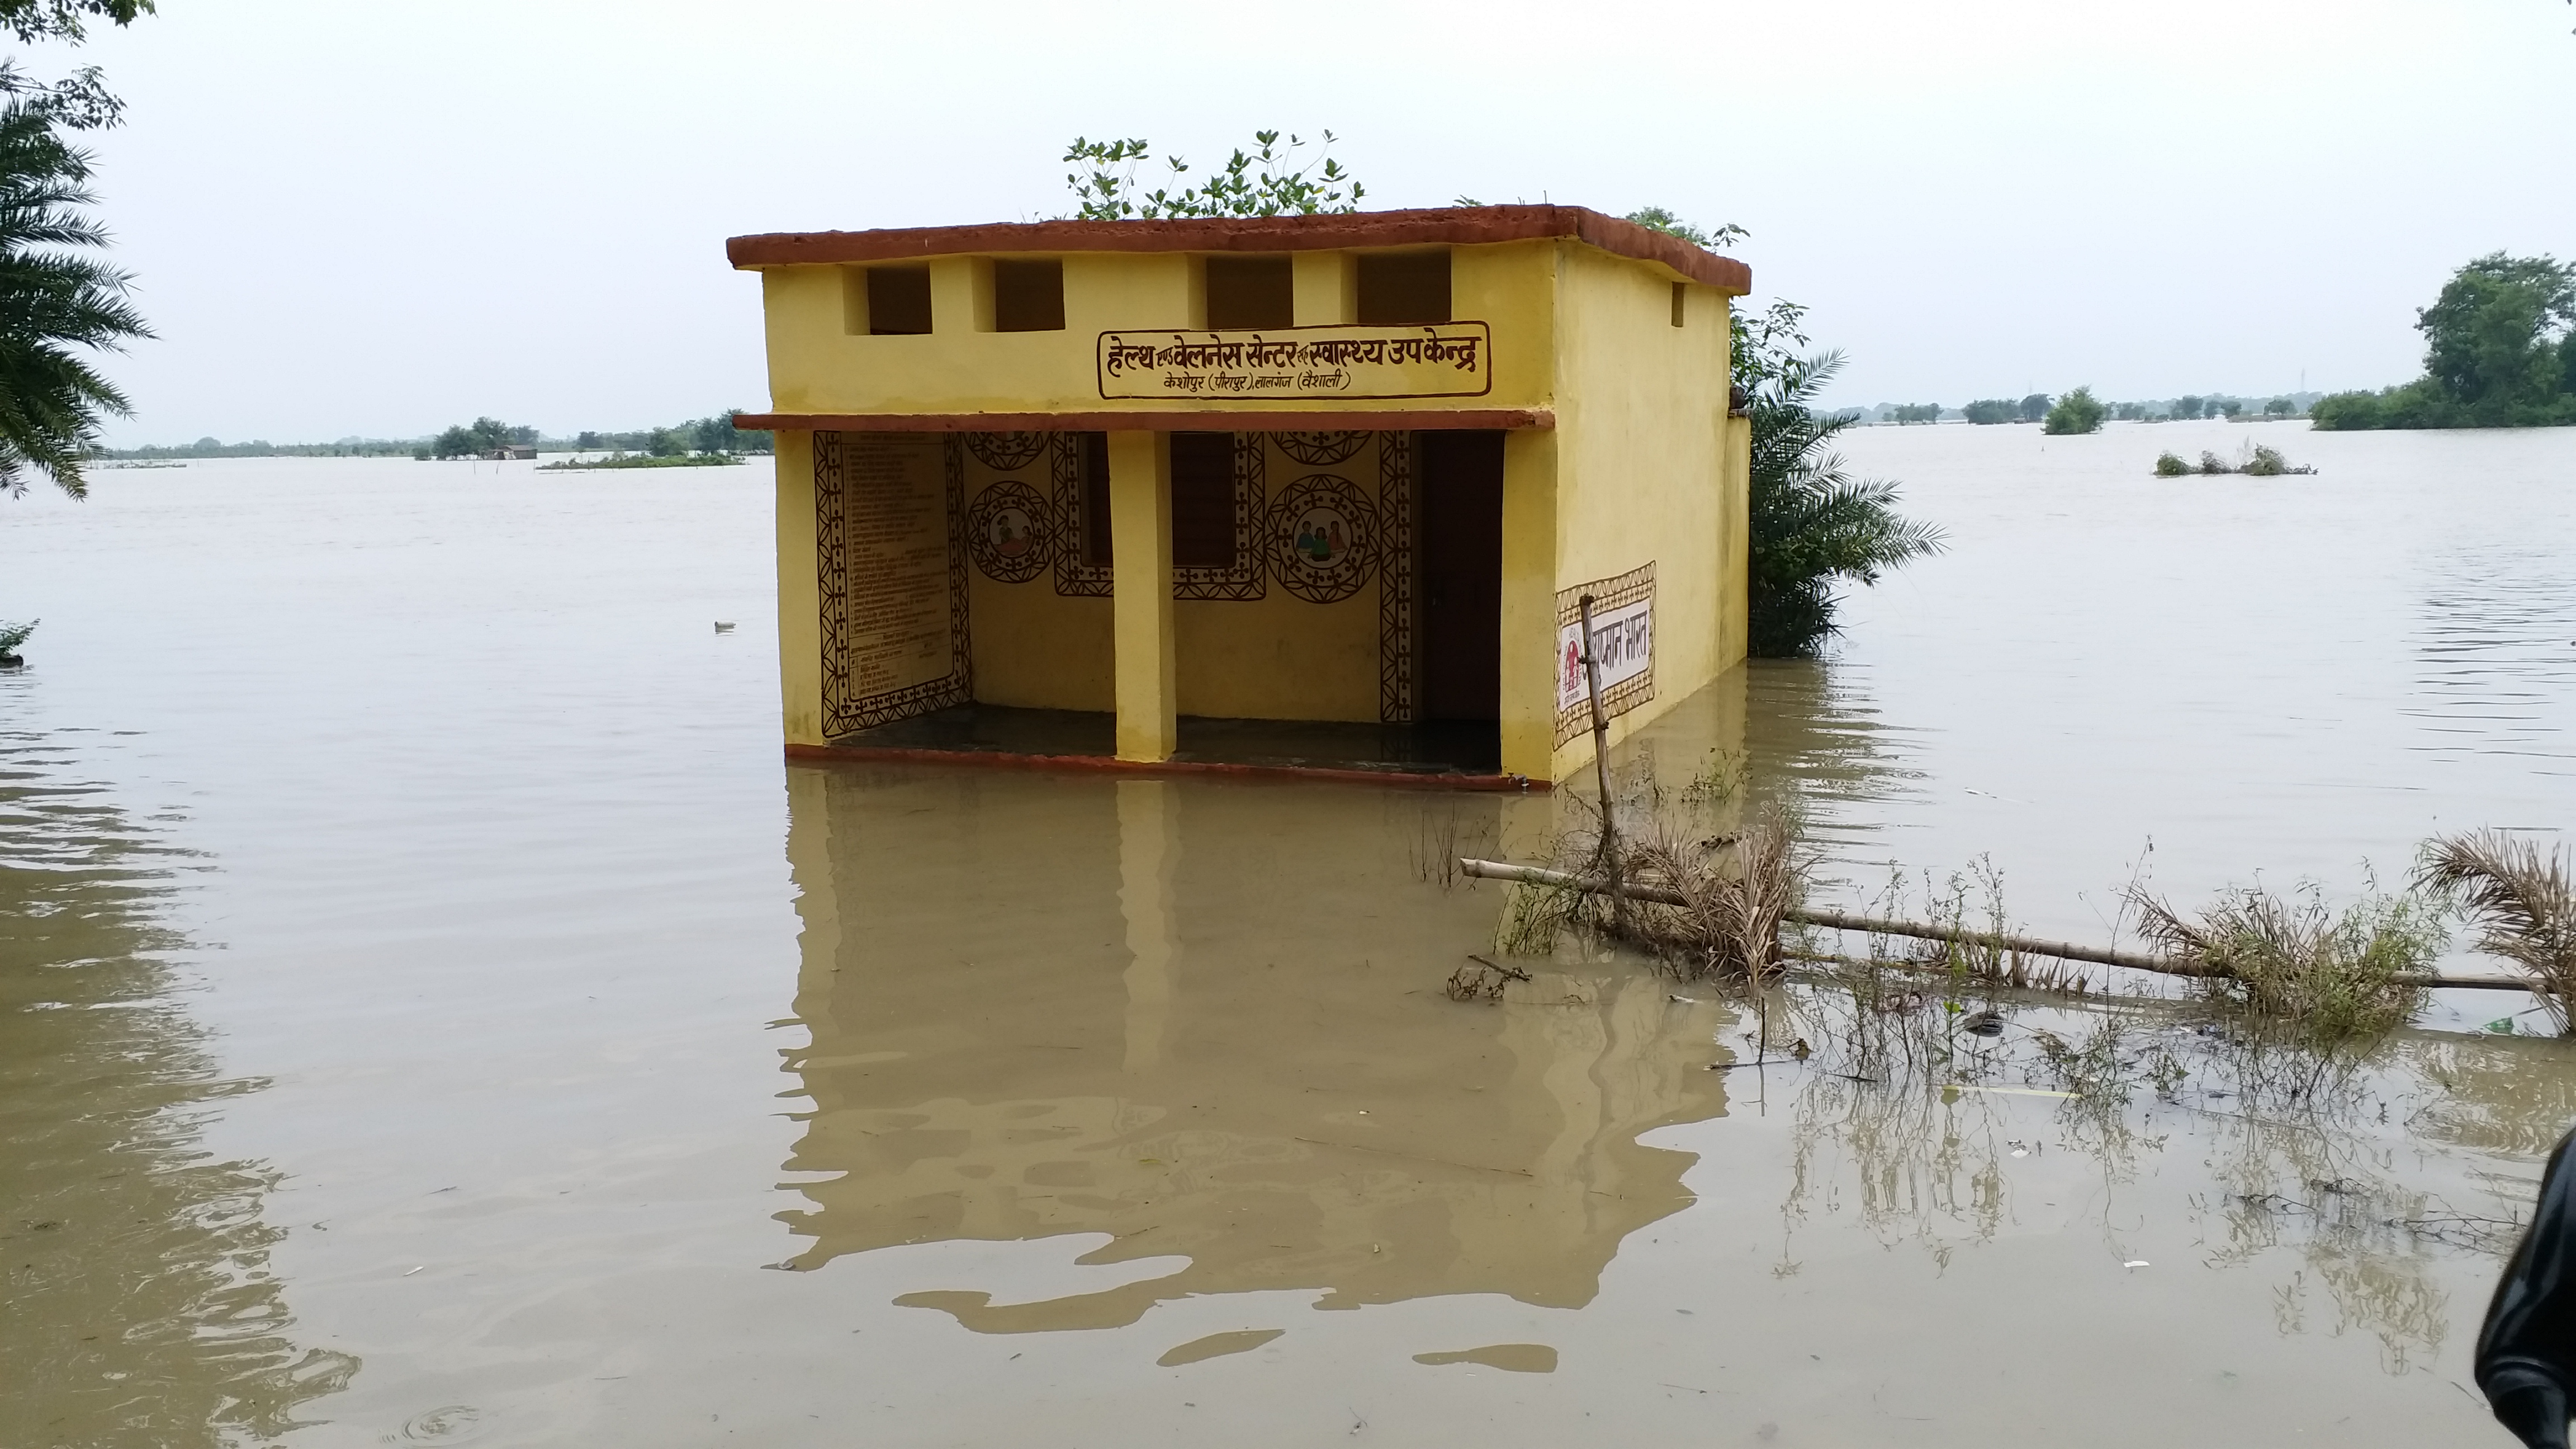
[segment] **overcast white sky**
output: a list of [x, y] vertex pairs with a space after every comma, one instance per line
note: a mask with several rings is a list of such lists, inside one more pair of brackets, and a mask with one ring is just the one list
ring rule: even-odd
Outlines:
[[[2413, 314], [2457, 263], [2492, 249], [2576, 255], [2576, 11], [2561, 0], [2190, 0], [2125, 6], [2049, 0], [1645, 4], [938, 5], [630, 0], [161, 0], [163, 12], [85, 48], [132, 104], [127, 128], [99, 140], [106, 214], [160, 336], [113, 366], [140, 406], [114, 442], [416, 436], [483, 412], [557, 431], [625, 428], [766, 402], [754, 278], [725, 267], [728, 234], [1038, 218], [1064, 209], [1062, 145], [1071, 135], [1142, 135], [1205, 164], [1258, 126], [1335, 130], [1374, 207], [1545, 198], [1619, 213], [1648, 203], [1746, 227], [1757, 292], [1810, 303], [1817, 339], [1852, 354], [1841, 402], [1961, 400], [2089, 383], [2113, 398], [2385, 385], [2416, 372]], [[48, 74], [77, 60], [50, 46], [32, 58]]]

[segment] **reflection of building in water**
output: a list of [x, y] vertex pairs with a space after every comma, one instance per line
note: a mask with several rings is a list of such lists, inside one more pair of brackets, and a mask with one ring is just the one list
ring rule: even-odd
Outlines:
[[1140, 764], [1411, 767], [1425, 773], [1562, 778], [1590, 758], [1576, 605], [1596, 599], [1596, 649], [1615, 738], [1624, 738], [1745, 656], [1749, 423], [1730, 410], [1729, 308], [1751, 285], [1747, 268], [1669, 235], [1578, 208], [1540, 205], [1255, 218], [1011, 224], [736, 237], [727, 248], [735, 266], [761, 272], [774, 411], [741, 420], [777, 433], [784, 732], [793, 750], [1110, 756]]
[[57, 784], [58, 751], [22, 740], [1, 741], [0, 898], [0, 1139], [8, 1142], [8, 1173], [0, 1179], [0, 1251], [6, 1252], [7, 1310], [0, 1313], [0, 1358], [10, 1383], [0, 1395], [0, 1443], [176, 1449], [278, 1438], [296, 1424], [298, 1408], [347, 1384], [358, 1360], [326, 1349], [296, 1352], [282, 1286], [269, 1272], [268, 1251], [283, 1233], [260, 1218], [277, 1174], [260, 1164], [211, 1161], [199, 1145], [202, 1111], [246, 1084], [220, 1079], [203, 1032], [174, 1001], [168, 957], [183, 944], [159, 922], [170, 850], [87, 787]]
[[798, 1012], [814, 1039], [791, 1063], [815, 1109], [788, 1170], [840, 1174], [801, 1187], [815, 1205], [787, 1219], [810, 1243], [797, 1265], [906, 1242], [1107, 1233], [1116, 1239], [1086, 1262], [1187, 1256], [1173, 1275], [1079, 1298], [991, 1308], [979, 1293], [916, 1297], [991, 1331], [1121, 1324], [1178, 1295], [1292, 1288], [1325, 1290], [1324, 1307], [1486, 1291], [1550, 1306], [1586, 1303], [1623, 1236], [1684, 1206], [1684, 1154], [1639, 1146], [1642, 1131], [1723, 1111], [1711, 1039], [1717, 1007], [1671, 1003], [1664, 984], [1637, 975], [1542, 975], [1525, 1001], [1460, 1006], [1438, 990], [1459, 949], [1490, 931], [1493, 897], [1424, 885], [1407, 863], [1424, 797], [1183, 782], [1075, 780], [1001, 773], [886, 778], [842, 768], [791, 772], [791, 854], [806, 932]]

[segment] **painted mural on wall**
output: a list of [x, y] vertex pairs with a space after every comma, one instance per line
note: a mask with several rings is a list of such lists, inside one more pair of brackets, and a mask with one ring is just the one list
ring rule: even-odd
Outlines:
[[825, 734], [833, 737], [971, 699], [962, 509], [963, 453], [953, 439], [903, 434], [847, 434], [825, 431], [813, 435]]
[[1007, 583], [1029, 582], [1046, 571], [1054, 543], [1054, 527], [1049, 504], [1024, 482], [1006, 478], [981, 489], [969, 510], [966, 531], [969, 551], [978, 569], [988, 577]]
[[1329, 604], [1351, 597], [1372, 579], [1378, 558], [1376, 501], [1349, 479], [1319, 472], [1298, 479], [1282, 490], [1269, 506], [1267, 530], [1271, 569], [1283, 590], [1310, 603]]
[[[1380, 719], [1408, 723], [1414, 714], [1411, 437], [1403, 432], [1335, 431], [1234, 434], [1233, 477], [1237, 532], [1236, 556], [1232, 567], [1173, 568], [1175, 601], [1258, 602], [1272, 584], [1304, 604], [1345, 605], [1374, 590], [1379, 622]], [[972, 503], [962, 511], [962, 549], [979, 573], [1000, 584], [1049, 586], [1058, 597], [1106, 599], [1114, 592], [1114, 569], [1086, 561], [1083, 541], [1098, 521], [1086, 517], [1100, 490], [1087, 486], [1082, 435], [1071, 433], [968, 434], [960, 442]], [[1036, 465], [1047, 469], [1044, 491], [1029, 471]]]
[[1581, 584], [1557, 593], [1558, 632], [1555, 661], [1557, 722], [1554, 741], [1560, 745], [1590, 728], [1589, 683], [1583, 657], [1582, 598], [1592, 597], [1593, 635], [1599, 660], [1604, 715], [1612, 718], [1654, 698], [1654, 566], [1652, 562], [1625, 574]]
[[1490, 327], [1478, 320], [1413, 326], [1343, 325], [1246, 331], [1103, 332], [1098, 336], [1096, 357], [1098, 385], [1102, 399], [1187, 397], [1314, 398], [1405, 398], [1483, 396], [1493, 387]]

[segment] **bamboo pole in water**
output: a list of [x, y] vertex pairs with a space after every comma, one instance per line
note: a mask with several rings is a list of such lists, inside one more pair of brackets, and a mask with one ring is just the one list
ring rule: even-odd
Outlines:
[[[2226, 970], [2160, 956], [2088, 947], [2083, 945], [1820, 910], [1792, 910], [1784, 914], [1789, 921], [1835, 929], [1957, 943], [2182, 977], [2203, 978], [2232, 976]], [[1461, 858], [1460, 871], [1469, 876], [1604, 894], [1614, 892], [1629, 899], [1676, 906], [1691, 904], [1679, 891], [1643, 885], [1617, 886], [1601, 879], [1538, 867]], [[2440, 973], [2400, 973], [2392, 979], [2399, 984], [2426, 987], [2534, 991], [2533, 979], [2508, 975], [2448, 975]]]
[[1621, 889], [1620, 857], [1616, 841], [1613, 800], [1607, 763], [1606, 716], [1602, 705], [1600, 674], [1592, 616], [1593, 596], [1584, 593], [1578, 601], [1582, 638], [1581, 658], [1587, 677], [1590, 714], [1595, 751], [1595, 769], [1601, 815], [1599, 858], [1608, 881], [1615, 925], [1624, 931], [1626, 894]]

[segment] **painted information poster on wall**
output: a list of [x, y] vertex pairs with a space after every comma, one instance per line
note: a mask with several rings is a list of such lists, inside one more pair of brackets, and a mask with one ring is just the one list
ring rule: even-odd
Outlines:
[[1651, 563], [1630, 573], [1561, 590], [1558, 597], [1559, 630], [1555, 661], [1559, 744], [1590, 726], [1589, 681], [1584, 659], [1581, 599], [1592, 597], [1593, 630], [1605, 716], [1615, 716], [1654, 696], [1654, 567]]
[[863, 433], [817, 436], [817, 497], [824, 570], [827, 729], [859, 729], [965, 698], [960, 569], [953, 545], [955, 501], [946, 448], [936, 437]]
[[1482, 396], [1492, 388], [1492, 346], [1488, 325], [1478, 320], [1415, 326], [1329, 326], [1250, 331], [1106, 332], [1098, 337], [1098, 383], [1103, 399], [1192, 398], [1401, 398]]

